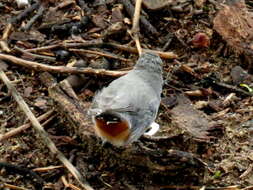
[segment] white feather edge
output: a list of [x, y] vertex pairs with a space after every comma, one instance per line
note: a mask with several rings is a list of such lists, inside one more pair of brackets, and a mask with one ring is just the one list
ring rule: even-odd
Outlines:
[[155, 122], [154, 122], [150, 125], [151, 129], [147, 132], [143, 134], [145, 135], [152, 136], [156, 133], [158, 133], [156, 132], [160, 129], [160, 125]]

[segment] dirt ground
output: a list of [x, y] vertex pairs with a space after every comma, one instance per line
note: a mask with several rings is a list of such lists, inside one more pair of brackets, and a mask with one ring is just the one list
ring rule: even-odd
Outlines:
[[[216, 16], [226, 6], [234, 6], [233, 1], [228, 2], [207, 0], [144, 1], [141, 14], [146, 21], [140, 21], [140, 30], [139, 35], [142, 48], [160, 51], [163, 60], [164, 84], [161, 104], [157, 120], [161, 127], [160, 131], [156, 134], [158, 141], [153, 140], [149, 148], [162, 149], [166, 152], [171, 149], [194, 155], [202, 163], [201, 167], [188, 166], [183, 159], [175, 160], [175, 164], [183, 166], [172, 168], [173, 162], [168, 163], [159, 159], [159, 164], [165, 166], [155, 171], [129, 163], [118, 165], [117, 161], [108, 163], [108, 159], [103, 160], [102, 154], [91, 156], [82, 145], [82, 138], [70, 131], [68, 123], [49, 94], [47, 85], [41, 79], [41, 73], [48, 71], [59, 82], [67, 78], [71, 73], [56, 70], [52, 71], [41, 68], [32, 68], [26, 65], [21, 65], [4, 55], [10, 55], [21, 59], [53, 66], [68, 66], [79, 65], [99, 69], [121, 71], [130, 70], [138, 58], [138, 52], [134, 49], [135, 45], [129, 32], [132, 26], [131, 8], [125, 6], [133, 1], [114, 0], [94, 1], [70, 0], [64, 1], [45, 0], [37, 3], [32, 1], [33, 10], [24, 12], [27, 7], [18, 7], [14, 0], [0, 0], [0, 52], [1, 68], [15, 86], [36, 117], [54, 109], [54, 113], [42, 121], [44, 128], [57, 147], [80, 171], [93, 189], [243, 189], [253, 189], [253, 92], [252, 57], [251, 30], [240, 27], [239, 35], [229, 22], [222, 25], [222, 20]], [[56, 157], [52, 155], [32, 126], [6, 139], [6, 133], [29, 122], [26, 116], [17, 103], [4, 83], [0, 79], [0, 189], [81, 189], [77, 181]], [[111, 74], [97, 74], [93, 72], [83, 75], [84, 85], [74, 89], [80, 100], [90, 102], [96, 91], [116, 78]], [[246, 21], [235, 23], [236, 27], [252, 18], [253, 4], [251, 0], [242, 2], [248, 11], [241, 13]], [[43, 185], [37, 181], [35, 176], [29, 171], [34, 171], [43, 181]], [[79, 42], [94, 42], [94, 44], [80, 47]], [[108, 148], [112, 145], [101, 145], [101, 152]], [[148, 140], [142, 137], [139, 141], [146, 145]], [[240, 19], [240, 11], [231, 11]], [[34, 23], [29, 23], [38, 16]], [[39, 47], [45, 47], [44, 49], [35, 50]], [[11, 22], [11, 30], [7, 29]], [[116, 45], [124, 45], [125, 49]], [[167, 52], [173, 52], [169, 57]]]

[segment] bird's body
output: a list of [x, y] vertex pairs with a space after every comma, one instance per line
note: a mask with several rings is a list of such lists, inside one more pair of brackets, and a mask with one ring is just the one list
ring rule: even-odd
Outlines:
[[163, 80], [162, 79], [162, 60], [156, 55], [148, 53], [143, 53], [139, 59], [133, 70], [129, 71], [126, 75], [119, 78], [110, 83], [108, 87], [103, 88], [100, 92], [98, 92], [94, 98], [91, 110], [93, 120], [96, 133], [99, 136], [103, 139], [117, 146], [127, 145], [138, 139], [142, 135], [143, 135], [148, 128], [155, 120], [158, 110], [160, 104]]

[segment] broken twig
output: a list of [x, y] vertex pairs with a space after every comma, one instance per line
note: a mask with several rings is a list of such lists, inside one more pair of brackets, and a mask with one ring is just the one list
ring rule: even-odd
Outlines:
[[[125, 45], [122, 45], [114, 43], [104, 43], [104, 45], [102, 46], [108, 47], [112, 47], [119, 50], [128, 52], [133, 53], [138, 53], [138, 52], [137, 48], [130, 47]], [[177, 54], [176, 54], [172, 52], [164, 52], [156, 50], [144, 49], [141, 50], [144, 52], [150, 52], [154, 53], [159, 54], [160, 57], [166, 59], [176, 59], [178, 57]]]
[[139, 38], [139, 31], [140, 33], [139, 25], [139, 21], [141, 9], [142, 0], [136, 0], [134, 16], [133, 17], [133, 23], [132, 28], [130, 32], [136, 44], [136, 47], [138, 51], [139, 55], [141, 55], [142, 51]]
[[[145, 17], [141, 16], [140, 18], [140, 22], [141, 22], [143, 29], [144, 27], [146, 32], [151, 34], [155, 36], [158, 35], [158, 31], [156, 29]], [[123, 4], [125, 8], [127, 13], [132, 17], [134, 16], [134, 7], [131, 3], [131, 1], [127, 0], [118, 0], [119, 3]]]
[[116, 59], [126, 62], [131, 62], [131, 60], [120, 57], [112, 54], [96, 51], [91, 50], [77, 49], [69, 49], [69, 51], [84, 53], [94, 54], [102, 56], [109, 58]]
[[34, 58], [43, 59], [53, 62], [57, 61], [56, 60], [56, 58], [49, 56], [39, 55], [31, 53], [18, 47], [14, 47], [13, 49], [18, 51], [22, 53], [30, 56]]
[[[9, 138], [18, 134], [23, 131], [27, 129], [31, 126], [31, 123], [26, 123], [28, 124], [25, 124], [8, 132], [1, 136], [0, 137], [0, 142], [1, 142], [8, 139]], [[51, 110], [47, 112], [37, 118], [39, 122], [40, 121], [41, 121], [49, 117], [53, 112], [53, 110]]]
[[18, 65], [19, 65], [38, 71], [45, 71], [59, 73], [81, 74], [93, 74], [102, 76], [106, 75], [107, 76], [115, 77], [119, 77], [124, 75], [128, 72], [124, 71], [114, 71], [101, 69], [83, 68], [72, 67], [60, 66], [53, 66], [25, 60], [14, 56], [0, 53], [0, 59], [7, 61], [10, 61]]

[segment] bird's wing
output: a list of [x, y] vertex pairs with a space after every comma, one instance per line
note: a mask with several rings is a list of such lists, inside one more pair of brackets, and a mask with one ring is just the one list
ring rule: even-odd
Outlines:
[[132, 120], [132, 130], [131, 128], [132, 134], [128, 140], [127, 144], [128, 143], [132, 143], [132, 142], [137, 140], [142, 135], [143, 135], [150, 126], [154, 121], [156, 117], [158, 110], [160, 102], [159, 100], [155, 98], [156, 99], [151, 100], [148, 106], [150, 108], [141, 110], [136, 114], [138, 115], [133, 115]]
[[107, 87], [103, 89], [102, 89], [101, 93], [97, 96], [97, 100], [101, 105], [107, 109], [123, 109], [123, 111], [136, 111], [136, 109], [140, 109], [147, 106], [150, 102], [150, 101], [154, 99], [154, 96], [157, 97], [157, 93], [155, 93], [151, 86], [133, 72], [131, 72], [127, 75], [122, 77], [114, 81]]

